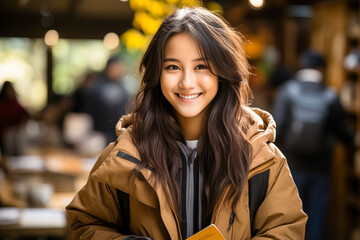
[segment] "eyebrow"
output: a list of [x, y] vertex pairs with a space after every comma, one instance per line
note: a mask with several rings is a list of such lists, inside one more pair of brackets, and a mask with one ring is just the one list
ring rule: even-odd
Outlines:
[[[173, 58], [166, 58], [165, 57], [164, 62], [170, 62], [171, 61], [176, 62], [180, 62], [180, 60]], [[203, 58], [198, 58], [191, 61], [194, 61], [192, 62], [201, 61], [205, 61], [205, 59]]]

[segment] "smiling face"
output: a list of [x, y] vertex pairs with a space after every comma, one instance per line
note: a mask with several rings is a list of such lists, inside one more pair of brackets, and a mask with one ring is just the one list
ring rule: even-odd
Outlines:
[[218, 89], [218, 78], [210, 70], [206, 62], [202, 57], [197, 43], [191, 35], [187, 33], [179, 33], [170, 38], [165, 47], [163, 67], [160, 80], [162, 93], [168, 101], [175, 109], [177, 117], [180, 122], [189, 120], [194, 121], [202, 121], [208, 105], [213, 100], [217, 93]]

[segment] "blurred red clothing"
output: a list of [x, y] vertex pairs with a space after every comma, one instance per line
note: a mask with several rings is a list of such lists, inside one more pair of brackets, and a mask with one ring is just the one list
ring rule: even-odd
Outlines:
[[28, 115], [27, 111], [20, 105], [16, 99], [0, 99], [0, 135], [2, 138], [7, 128], [16, 127], [20, 125], [27, 120], [29, 116]]

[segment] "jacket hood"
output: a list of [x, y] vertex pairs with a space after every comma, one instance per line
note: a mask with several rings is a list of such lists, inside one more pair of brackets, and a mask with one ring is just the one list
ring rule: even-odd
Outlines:
[[274, 120], [270, 113], [267, 112], [258, 108], [249, 108], [247, 107], [243, 110], [248, 114], [249, 118], [248, 122], [244, 123], [247, 125], [247, 129], [245, 133], [248, 139], [251, 144], [253, 149], [252, 154], [253, 159], [250, 166], [250, 171], [255, 168], [275, 158], [274, 150], [272, 146], [275, 140], [276, 134], [276, 130], [275, 132], [276, 125]]
[[122, 116], [118, 122], [117, 123], [115, 129], [117, 136], [121, 135], [122, 132], [132, 124], [132, 114], [129, 114]]
[[[252, 153], [253, 158], [252, 162], [250, 166], [250, 170], [255, 168], [265, 162], [275, 157], [274, 152], [270, 146], [275, 140], [276, 134], [276, 125], [274, 120], [270, 113], [267, 112], [258, 108], [244, 107], [244, 114], [246, 119], [243, 123], [245, 127], [245, 134], [251, 144], [253, 149]], [[130, 127], [132, 123], [132, 117], [130, 113], [121, 117], [116, 126], [116, 132], [118, 136], [120, 135]]]

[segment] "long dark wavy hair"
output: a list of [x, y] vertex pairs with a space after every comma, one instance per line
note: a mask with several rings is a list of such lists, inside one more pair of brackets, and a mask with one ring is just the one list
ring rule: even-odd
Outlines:
[[181, 201], [179, 185], [177, 181], [181, 159], [180, 151], [176, 141], [183, 141], [183, 135], [176, 118], [173, 108], [163, 95], [161, 90], [160, 81], [163, 65], [165, 45], [172, 36], [179, 33], [188, 33], [196, 40], [202, 55], [208, 66], [212, 66], [214, 72], [218, 78], [219, 85], [217, 94], [210, 104], [207, 112], [198, 152], [200, 168], [204, 179], [203, 203], [206, 207], [205, 217], [210, 218], [215, 205], [223, 191], [227, 186], [231, 187], [229, 192], [233, 210], [239, 198], [248, 173], [251, 156], [251, 147], [242, 130], [244, 120], [242, 107], [247, 105], [250, 92], [248, 85], [249, 65], [245, 56], [242, 36], [221, 17], [202, 8], [185, 8], [177, 10], [165, 19], [151, 41], [142, 59], [139, 69], [142, 75], [142, 80], [135, 102], [135, 109], [133, 115], [133, 126], [132, 137], [141, 157], [141, 163], [137, 169], [150, 166], [154, 169], [152, 175], [155, 179], [157, 184], [160, 183], [175, 210], [178, 217], [180, 217]]

